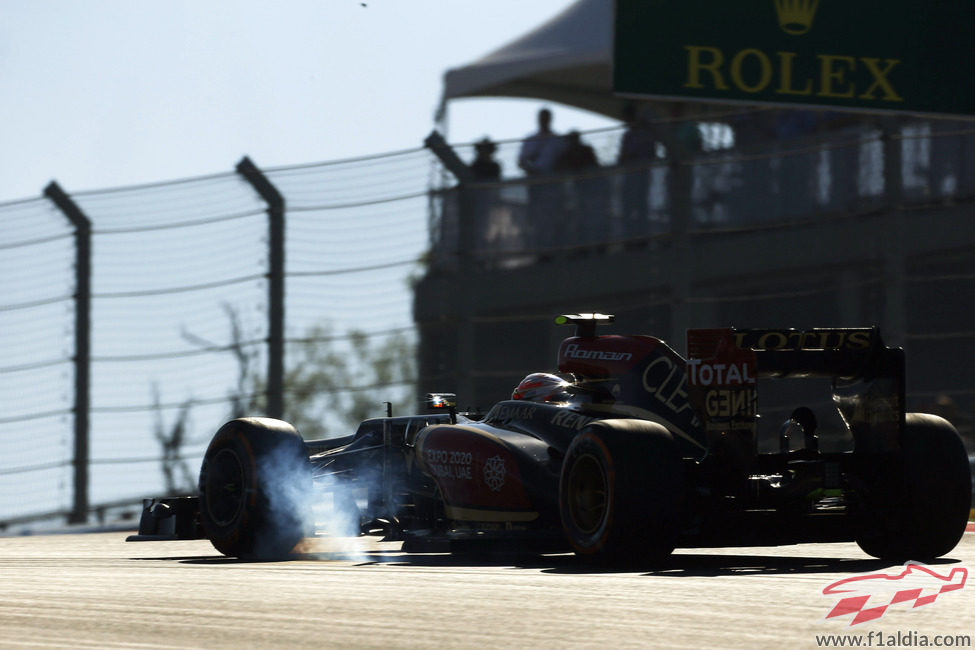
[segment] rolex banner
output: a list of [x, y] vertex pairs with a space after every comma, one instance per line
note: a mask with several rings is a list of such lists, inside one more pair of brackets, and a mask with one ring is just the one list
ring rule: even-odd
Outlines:
[[960, 115], [975, 115], [975, 50], [970, 33], [975, 25], [975, 0], [852, 0], [616, 0], [614, 59], [614, 92], [624, 95], [756, 103], [793, 104], [866, 110], [942, 113]]

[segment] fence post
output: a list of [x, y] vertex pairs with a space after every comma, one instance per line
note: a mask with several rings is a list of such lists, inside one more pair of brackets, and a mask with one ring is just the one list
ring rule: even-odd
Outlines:
[[890, 345], [901, 346], [907, 344], [906, 251], [906, 213], [901, 207], [903, 200], [903, 139], [899, 122], [895, 119], [887, 119], [882, 122], [884, 155], [884, 189], [889, 216], [887, 225], [888, 229], [887, 243], [884, 247], [884, 289], [885, 295], [884, 320], [885, 338]]
[[456, 253], [458, 261], [476, 251], [480, 242], [475, 241], [475, 232], [474, 225], [477, 207], [474, 192], [468, 184], [476, 180], [469, 166], [463, 162], [439, 132], [433, 130], [424, 141], [424, 145], [438, 158], [443, 166], [454, 176], [458, 183], [456, 190], [458, 194], [457, 237], [457, 248]]
[[91, 291], [91, 230], [90, 221], [77, 205], [61, 188], [56, 182], [52, 181], [44, 190], [44, 194], [67, 218], [75, 228], [76, 252], [75, 331], [74, 455], [73, 459], [74, 481], [73, 503], [68, 523], [86, 523], [89, 504], [88, 490], [89, 484], [89, 445], [90, 379], [90, 313]]
[[439, 132], [433, 130], [424, 141], [425, 147], [435, 154], [444, 166], [447, 169], [462, 183], [474, 180], [473, 173], [468, 166], [461, 160]]
[[236, 166], [236, 170], [253, 188], [268, 206], [269, 228], [269, 267], [268, 271], [269, 291], [269, 303], [267, 391], [267, 403], [266, 414], [270, 417], [280, 419], [284, 417], [284, 339], [285, 305], [284, 301], [285, 283], [285, 199], [246, 155]]
[[[474, 180], [473, 173], [438, 131], [433, 130], [424, 141], [424, 144], [454, 176], [458, 182], [458, 199], [456, 268], [461, 268], [461, 260], [471, 259], [471, 252], [478, 250], [480, 242], [475, 241], [474, 221], [477, 209], [472, 189], [468, 184]], [[456, 332], [457, 368], [470, 369], [475, 366], [476, 335], [473, 313], [476, 306], [469, 289], [469, 275], [461, 273], [457, 277], [464, 283], [454, 291], [454, 305], [457, 325]], [[475, 405], [478, 398], [476, 381], [468, 371], [458, 375], [454, 372], [454, 377], [456, 392], [461, 400], [469, 400], [466, 404]]]
[[668, 193], [669, 197], [672, 258], [676, 265], [670, 274], [671, 278], [669, 282], [671, 306], [670, 338], [680, 346], [684, 345], [686, 329], [691, 326], [689, 305], [690, 291], [696, 269], [694, 264], [689, 233], [692, 215], [692, 193], [694, 168], [691, 159], [676, 155], [670, 164]]

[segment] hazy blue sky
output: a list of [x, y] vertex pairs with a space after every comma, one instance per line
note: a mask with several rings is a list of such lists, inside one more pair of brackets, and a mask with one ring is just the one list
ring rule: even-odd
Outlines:
[[[573, 0], [284, 0], [277, 2], [246, 0], [169, 0], [154, 3], [129, 0], [0, 0], [0, 202], [37, 196], [53, 178], [70, 192], [226, 172], [245, 154], [264, 167], [341, 159], [417, 147], [432, 128], [444, 70], [469, 62], [519, 36], [570, 5]], [[451, 103], [449, 140], [467, 143], [486, 134], [498, 139], [521, 137], [532, 130], [538, 102], [507, 100], [467, 100]], [[555, 109], [557, 129], [589, 129], [612, 123], [594, 115]]]

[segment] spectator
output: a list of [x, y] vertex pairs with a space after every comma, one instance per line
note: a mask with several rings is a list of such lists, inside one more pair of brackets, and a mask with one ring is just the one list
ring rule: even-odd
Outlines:
[[774, 173], [768, 152], [775, 137], [775, 114], [772, 108], [754, 106], [745, 108], [730, 117], [729, 122], [734, 134], [734, 147], [738, 154], [733, 167], [738, 180], [725, 199], [730, 221], [741, 223], [774, 218], [775, 214], [770, 208], [755, 210], [754, 203], [757, 197], [768, 197], [770, 190], [769, 180]]
[[538, 112], [538, 131], [527, 138], [522, 144], [518, 160], [519, 167], [524, 170], [528, 179], [528, 221], [524, 225], [526, 244], [536, 248], [547, 248], [553, 245], [551, 237], [558, 225], [557, 215], [561, 211], [558, 179], [552, 177], [555, 163], [564, 146], [564, 140], [551, 129], [552, 115], [550, 109], [544, 108]]
[[647, 226], [651, 164], [656, 156], [656, 146], [657, 136], [647, 113], [639, 114], [634, 104], [627, 104], [622, 113], [627, 126], [621, 140], [617, 163], [626, 169], [623, 176], [622, 185], [623, 236], [628, 238], [644, 234]]
[[767, 147], [768, 142], [774, 138], [774, 132], [775, 122], [774, 115], [769, 107], [746, 107], [730, 117], [729, 122], [734, 134], [734, 149], [748, 153], [753, 153], [761, 147]]
[[582, 142], [580, 131], [574, 130], [567, 134], [564, 145], [554, 163], [553, 170], [559, 173], [565, 173], [574, 174], [599, 167], [598, 161], [593, 147]]
[[778, 113], [774, 127], [778, 154], [777, 184], [773, 186], [776, 191], [781, 218], [794, 218], [808, 212], [815, 203], [814, 174], [818, 151], [811, 147], [811, 138], [816, 132], [818, 115], [815, 111], [805, 110], [783, 110]]
[[538, 131], [527, 138], [522, 145], [518, 161], [519, 166], [529, 176], [544, 176], [553, 172], [555, 162], [562, 150], [564, 145], [561, 137], [551, 129], [552, 115], [550, 109], [544, 108], [538, 112]]
[[608, 182], [605, 175], [592, 172], [599, 169], [599, 164], [594, 148], [583, 142], [580, 133], [574, 130], [567, 134], [564, 147], [555, 162], [554, 168], [556, 172], [572, 176], [569, 182], [563, 184], [566, 194], [567, 217], [562, 219], [561, 245], [573, 247], [593, 243], [600, 234], [606, 232], [606, 217], [609, 199]]
[[473, 215], [474, 219], [475, 250], [489, 251], [497, 246], [499, 235], [493, 218], [498, 202], [498, 186], [493, 184], [501, 180], [501, 166], [493, 157], [497, 147], [489, 138], [485, 137], [474, 145], [476, 154], [474, 159], [469, 166], [472, 174], [474, 187], [470, 188], [474, 211]]
[[470, 167], [476, 181], [499, 181], [501, 177], [501, 166], [493, 157], [496, 150], [496, 144], [486, 137], [475, 144], [476, 155]]
[[835, 211], [856, 211], [859, 207], [860, 194], [859, 181], [860, 155], [863, 148], [864, 135], [874, 126], [872, 119], [865, 115], [849, 112], [825, 111], [820, 114], [817, 137], [828, 142], [828, 181], [825, 181], [829, 189], [825, 202]]
[[679, 148], [678, 157], [683, 158], [692, 157], [703, 151], [703, 139], [701, 135], [700, 126], [696, 120], [690, 119], [685, 119], [685, 105], [679, 102], [674, 105], [673, 118], [676, 123], [674, 127], [674, 132]]

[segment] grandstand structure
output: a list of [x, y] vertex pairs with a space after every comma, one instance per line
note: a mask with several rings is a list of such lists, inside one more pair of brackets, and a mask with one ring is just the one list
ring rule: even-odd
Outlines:
[[[556, 344], [567, 333], [551, 321], [557, 313], [586, 311], [615, 313], [620, 330], [654, 333], [682, 352], [687, 327], [798, 327], [879, 325], [887, 342], [907, 350], [908, 409], [944, 413], [969, 436], [975, 399], [975, 373], [966, 362], [975, 348], [972, 200], [975, 195], [975, 130], [970, 123], [905, 117], [823, 128], [789, 139], [744, 137], [742, 118], [777, 119], [772, 109], [738, 109], [657, 123], [660, 131], [689, 127], [701, 134], [701, 149], [678, 156], [663, 143], [652, 158], [637, 164], [617, 164], [623, 126], [580, 134], [599, 157], [596, 167], [528, 180], [516, 166], [520, 140], [496, 142], [501, 179], [477, 182], [462, 171], [474, 158], [474, 143], [446, 143], [432, 136], [425, 147], [363, 158], [262, 169], [245, 159], [227, 173], [114, 189], [75, 191], [52, 184], [37, 198], [0, 204], [4, 233], [0, 255], [0, 529], [48, 518], [77, 521], [170, 490], [192, 492], [205, 446], [216, 427], [237, 414], [270, 413], [299, 421], [309, 437], [347, 434], [355, 418], [416, 408], [419, 396], [432, 391], [456, 391], [461, 406], [484, 407], [501, 398], [528, 372], [553, 369]], [[625, 185], [635, 177], [645, 185], [638, 214]]]
[[[586, 134], [604, 163], [599, 168], [542, 180], [517, 178], [488, 183], [458, 180], [438, 194], [442, 207], [433, 229], [427, 272], [417, 285], [414, 312], [419, 335], [419, 390], [456, 390], [461, 404], [482, 407], [507, 396], [522, 375], [554, 368], [557, 344], [567, 333], [552, 325], [552, 316], [565, 312], [596, 311], [616, 314], [618, 331], [653, 333], [682, 352], [687, 327], [783, 327], [878, 326], [888, 343], [906, 348], [908, 409], [940, 413], [953, 419], [972, 444], [971, 418], [975, 408], [975, 371], [966, 361], [975, 354], [975, 273], [971, 270], [975, 252], [975, 126], [971, 122], [907, 117], [860, 117], [785, 138], [748, 139], [734, 126], [759, 111], [771, 124], [789, 111], [757, 108], [703, 116], [696, 125], [705, 137], [703, 149], [686, 156], [659, 155], [638, 168], [614, 165], [619, 132]], [[646, 175], [645, 217], [637, 223], [628, 218], [623, 189], [628, 174]], [[548, 183], [550, 206], [532, 209], [532, 185]], [[498, 158], [514, 161], [520, 143], [502, 144]], [[682, 125], [672, 121], [657, 126], [675, 131]], [[472, 154], [456, 149], [459, 159]]]

